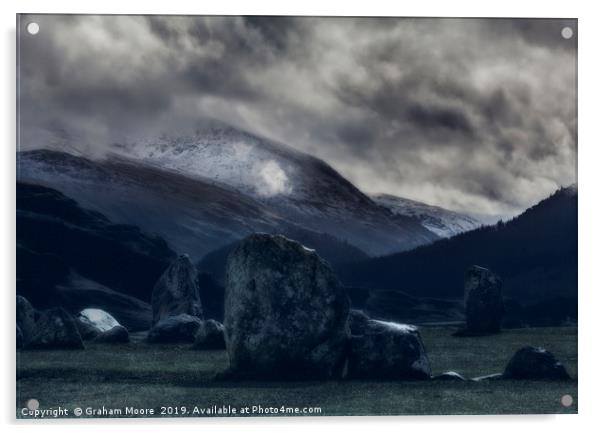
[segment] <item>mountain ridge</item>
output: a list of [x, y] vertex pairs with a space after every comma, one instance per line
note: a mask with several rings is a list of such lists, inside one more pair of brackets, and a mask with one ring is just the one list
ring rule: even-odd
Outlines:
[[329, 233], [344, 241], [350, 242], [372, 255], [404, 250], [432, 241], [439, 237], [426, 229], [414, 218], [396, 214], [380, 206], [327, 163], [316, 157], [299, 151], [289, 146], [219, 122], [210, 122], [208, 126], [201, 124], [192, 135], [162, 135], [153, 139], [146, 139], [139, 143], [120, 145], [120, 155], [166, 169], [173, 170], [187, 176], [226, 184], [266, 204], [284, 218], [316, 231]]
[[[328, 234], [373, 256], [410, 249], [435, 240], [438, 236], [423, 227], [417, 219], [396, 214], [377, 204], [322, 160], [242, 131], [230, 128], [196, 132], [195, 136], [184, 138], [163, 138], [156, 144], [121, 145], [114, 148], [119, 150], [100, 159], [91, 159], [55, 150], [41, 149], [18, 152], [18, 172], [20, 180], [42, 184], [62, 191], [87, 207], [100, 211], [116, 221], [135, 224], [150, 232], [159, 234], [178, 249], [195, 255], [197, 259], [252, 232], [282, 232], [284, 227]], [[274, 184], [259, 183], [269, 194], [253, 192], [257, 175]], [[142, 155], [131, 146], [145, 149]], [[286, 170], [283, 178], [279, 170]], [[263, 168], [254, 170], [256, 164]], [[233, 157], [237, 152], [243, 156]]]

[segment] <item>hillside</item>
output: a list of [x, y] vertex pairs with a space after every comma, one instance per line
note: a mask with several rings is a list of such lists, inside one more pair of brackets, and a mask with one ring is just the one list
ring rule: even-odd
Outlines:
[[138, 328], [142, 319], [132, 316], [145, 314], [147, 309], [150, 314], [150, 307], [140, 300], [149, 301], [154, 284], [175, 255], [163, 239], [145, 233], [135, 226], [116, 224], [100, 213], [83, 208], [76, 202], [55, 190], [37, 185], [17, 183], [16, 191], [17, 293], [26, 297], [37, 308], [60, 305], [77, 312], [82, 308], [92, 305], [105, 308]]
[[378, 289], [400, 290], [415, 296], [447, 298], [461, 298], [463, 294], [463, 278], [465, 269], [470, 265], [476, 264], [490, 268], [502, 277], [505, 294], [523, 302], [539, 302], [558, 297], [577, 298], [577, 187], [562, 188], [549, 197], [508, 222], [501, 222], [494, 226], [484, 227], [410, 251], [359, 262], [345, 267], [341, 274], [342, 279], [349, 285]]

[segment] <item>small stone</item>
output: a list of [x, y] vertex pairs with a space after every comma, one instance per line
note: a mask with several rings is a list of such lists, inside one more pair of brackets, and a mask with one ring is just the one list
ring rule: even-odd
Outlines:
[[186, 343], [193, 343], [198, 332], [201, 326], [201, 320], [197, 317], [192, 316], [185, 314], [181, 314], [176, 316], [170, 316], [158, 322], [149, 332], [146, 340], [150, 343], [165, 343], [169, 344]]
[[129, 337], [129, 333], [127, 329], [121, 325], [117, 325], [108, 330], [101, 333], [93, 339], [95, 342], [108, 344], [119, 343], [127, 343], [130, 341]]
[[224, 325], [212, 319], [202, 321], [198, 332], [197, 332], [192, 349], [199, 350], [225, 349]]
[[466, 381], [466, 378], [462, 375], [454, 371], [448, 371], [432, 377], [432, 380], [445, 381]]
[[491, 374], [472, 378], [471, 380], [474, 381], [478, 382], [485, 381], [499, 380], [504, 378], [503, 374], [501, 373], [493, 373], [495, 374]]
[[419, 333], [416, 327], [408, 325], [374, 320], [370, 320], [367, 325], [366, 330], [362, 335], [352, 335], [350, 341], [350, 350], [347, 377], [353, 379], [370, 379], [393, 380], [420, 379], [431, 379], [431, 367]]
[[504, 373], [504, 378], [511, 379], [525, 379], [548, 380], [564, 380], [571, 379], [565, 368], [555, 357], [552, 353], [542, 348], [538, 348], [530, 346], [526, 346], [518, 350], [513, 356], [506, 366]]

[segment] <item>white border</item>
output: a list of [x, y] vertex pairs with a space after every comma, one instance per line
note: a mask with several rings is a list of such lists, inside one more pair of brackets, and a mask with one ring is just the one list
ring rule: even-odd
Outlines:
[[464, 432], [474, 431], [505, 432], [511, 429], [544, 429], [550, 432], [584, 431], [594, 428], [597, 418], [601, 387], [600, 315], [602, 283], [598, 266], [601, 259], [602, 238], [600, 234], [602, 220], [600, 200], [602, 188], [600, 138], [600, 82], [602, 78], [600, 49], [602, 18], [594, 1], [549, 1], [503, 0], [495, 2], [454, 0], [399, 2], [374, 0], [366, 1], [342, 1], [306, 0], [290, 4], [280, 1], [239, 1], [221, 0], [214, 2], [167, 0], [152, 3], [109, 0], [90, 2], [59, 0], [34, 0], [5, 1], [1, 5], [3, 64], [0, 73], [4, 91], [0, 106], [3, 137], [1, 178], [3, 189], [0, 223], [2, 230], [2, 256], [0, 260], [0, 274], [3, 278], [2, 291], [4, 302], [2, 340], [5, 344], [2, 358], [3, 390], [0, 402], [1, 420], [14, 429], [14, 331], [15, 239], [14, 234], [15, 130], [15, 18], [16, 12], [51, 13], [212, 14], [327, 15], [457, 16], [472, 17], [560, 17], [579, 18], [579, 184], [579, 227], [580, 339], [583, 343], [579, 345], [579, 416], [376, 417], [268, 419], [114, 420], [20, 423], [25, 430], [40, 428], [50, 431], [70, 431], [84, 428], [89, 432], [103, 431], [114, 426], [125, 425], [151, 432], [186, 428], [233, 431], [305, 431], [309, 429], [320, 431], [337, 428], [352, 432], [374, 427], [380, 431], [397, 431], [408, 428], [427, 431]]

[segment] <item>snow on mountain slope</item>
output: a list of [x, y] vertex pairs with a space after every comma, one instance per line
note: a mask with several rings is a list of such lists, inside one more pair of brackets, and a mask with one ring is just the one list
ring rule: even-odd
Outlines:
[[202, 178], [229, 185], [246, 194], [262, 198], [299, 193], [299, 187], [295, 182], [298, 177], [299, 162], [304, 155], [253, 135], [214, 121], [201, 122], [193, 135], [175, 137], [166, 135], [123, 146], [124, 155], [162, 168], [176, 171], [192, 177]]
[[413, 217], [418, 219], [424, 227], [441, 237], [451, 237], [460, 233], [472, 230], [479, 227], [483, 224], [479, 221], [469, 216], [442, 208], [404, 198], [386, 194], [377, 194], [372, 196], [372, 200], [398, 214]]
[[174, 171], [185, 176], [226, 185], [261, 202], [277, 215], [318, 232], [325, 232], [359, 247], [372, 256], [410, 249], [436, 240], [438, 236], [423, 227], [416, 218], [396, 214], [378, 205], [322, 160], [295, 150], [289, 147], [215, 121], [201, 121], [193, 134], [186, 136], [174, 136], [164, 135], [157, 138], [122, 144], [116, 150], [122, 156], [161, 168]]

